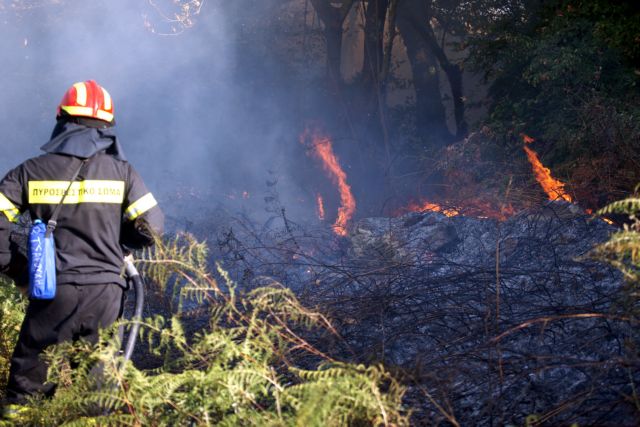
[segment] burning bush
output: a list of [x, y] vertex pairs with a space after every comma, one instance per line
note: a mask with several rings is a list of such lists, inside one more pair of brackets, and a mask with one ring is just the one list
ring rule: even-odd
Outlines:
[[640, 134], [640, 94], [638, 82], [638, 9], [636, 4], [591, 0], [570, 2], [556, 1], [538, 3], [526, 12], [524, 19], [514, 19], [507, 13], [492, 24], [485, 33], [480, 32], [472, 37], [472, 62], [488, 76], [491, 83], [489, 116], [484, 122], [504, 144], [503, 151], [513, 153], [522, 143], [512, 136], [524, 131], [540, 142], [542, 161], [567, 183], [566, 193], [585, 208], [596, 209], [630, 194], [640, 178], [638, 165], [640, 161], [636, 147]]

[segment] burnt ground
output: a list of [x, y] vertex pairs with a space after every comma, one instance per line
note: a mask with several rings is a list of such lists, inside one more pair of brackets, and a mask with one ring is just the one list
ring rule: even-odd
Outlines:
[[405, 399], [415, 425], [524, 425], [566, 425], [576, 422], [582, 425], [638, 425], [639, 402], [634, 388], [640, 377], [636, 346], [638, 342], [637, 320], [627, 315], [629, 295], [619, 272], [586, 256], [595, 245], [605, 241], [615, 228], [600, 220], [589, 218], [572, 205], [552, 203], [538, 209], [523, 211], [505, 221], [460, 216], [450, 218], [435, 212], [412, 213], [396, 218], [365, 218], [354, 223], [348, 237], [336, 237], [328, 226], [304, 226], [290, 221], [283, 210], [261, 225], [240, 216], [232, 217], [217, 209], [204, 207], [188, 220], [169, 215], [169, 224], [176, 230], [186, 230], [209, 242], [214, 260], [221, 261], [241, 289], [249, 289], [276, 280], [293, 289], [306, 304], [330, 315], [342, 338], [318, 338], [318, 345], [347, 360], [371, 363], [383, 362], [400, 376], [409, 389]]

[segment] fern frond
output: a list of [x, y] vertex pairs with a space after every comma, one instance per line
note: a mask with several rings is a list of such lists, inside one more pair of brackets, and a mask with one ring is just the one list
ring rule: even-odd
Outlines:
[[631, 197], [618, 201], [616, 201], [608, 205], [597, 211], [597, 215], [603, 215], [615, 213], [622, 214], [633, 215], [640, 212], [640, 198], [636, 197]]
[[[227, 273], [218, 265], [218, 274], [225, 283], [224, 293], [206, 270], [206, 246], [186, 234], [166, 242], [160, 242], [154, 252], [146, 252], [141, 263], [149, 276], [163, 282], [162, 289], [182, 298], [198, 298], [211, 304], [208, 326], [188, 337], [177, 314], [167, 320], [157, 316], [142, 320], [140, 335], [152, 354], [165, 357], [165, 364], [153, 370], [141, 371], [131, 363], [124, 364], [117, 351], [120, 344], [111, 330], [103, 333], [97, 345], [65, 343], [50, 350], [51, 369], [48, 377], [59, 384], [55, 398], [31, 406], [33, 426], [46, 421], [45, 425], [143, 425], [164, 426], [185, 425], [310, 426], [375, 425], [409, 425], [401, 404], [404, 389], [382, 366], [369, 366], [335, 362], [305, 341], [297, 331], [318, 328], [333, 331], [330, 321], [321, 314], [305, 308], [291, 291], [275, 281], [245, 294], [239, 292]], [[304, 369], [285, 356], [294, 352], [304, 352], [327, 361], [314, 369]], [[102, 375], [95, 377], [93, 367], [102, 367]], [[70, 371], [69, 360], [78, 368]], [[113, 328], [130, 323], [122, 321]]]

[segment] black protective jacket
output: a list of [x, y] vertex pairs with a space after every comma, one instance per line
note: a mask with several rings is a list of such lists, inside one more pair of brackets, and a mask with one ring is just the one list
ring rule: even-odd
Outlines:
[[41, 219], [47, 223], [76, 171], [83, 165], [60, 210], [55, 231], [57, 283], [83, 285], [113, 283], [124, 286], [121, 270], [123, 262], [123, 244], [134, 249], [153, 244], [153, 234], [162, 234], [164, 218], [152, 194], [148, 191], [139, 175], [125, 159], [117, 139], [111, 129], [99, 129], [72, 123], [59, 123], [50, 141], [41, 148], [46, 154], [26, 161], [8, 173], [0, 183], [0, 272], [10, 273], [15, 266], [17, 254], [10, 247], [11, 222], [17, 222], [20, 215], [28, 210], [32, 220]]

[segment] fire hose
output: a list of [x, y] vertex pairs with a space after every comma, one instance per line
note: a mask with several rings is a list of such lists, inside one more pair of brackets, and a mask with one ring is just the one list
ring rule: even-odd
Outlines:
[[133, 262], [133, 257], [129, 255], [124, 258], [125, 269], [125, 273], [129, 282], [133, 283], [134, 293], [135, 291], [135, 306], [133, 315], [131, 321], [132, 325], [124, 348], [123, 359], [124, 359], [123, 364], [130, 360], [134, 350], [139, 330], [142, 317], [144, 298], [144, 282]]
[[[130, 323], [132, 324], [123, 353], [123, 359], [117, 370], [121, 371], [124, 368], [127, 362], [131, 359], [136, 343], [142, 317], [144, 298], [144, 282], [133, 262], [133, 255], [127, 254], [124, 258], [124, 263], [126, 279], [129, 286], [132, 282], [135, 295], [135, 308]], [[121, 340], [124, 335], [124, 329], [121, 325], [117, 333]], [[119, 379], [111, 387], [115, 390], [121, 386]], [[105, 408], [102, 413], [107, 416], [112, 410]]]

